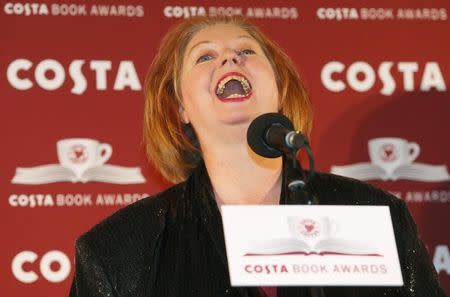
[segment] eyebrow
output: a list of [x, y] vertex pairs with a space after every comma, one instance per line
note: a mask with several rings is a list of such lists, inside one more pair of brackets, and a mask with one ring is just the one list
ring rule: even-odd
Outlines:
[[[186, 56], [189, 56], [193, 50], [195, 48], [200, 45], [204, 44], [213, 43], [212, 41], [204, 40], [206, 41], [201, 41], [197, 43], [190, 48], [188, 52], [188, 55]], [[253, 38], [251, 36], [247, 35], [240, 35], [236, 38], [239, 39], [240, 39], [244, 38], [253, 40]]]

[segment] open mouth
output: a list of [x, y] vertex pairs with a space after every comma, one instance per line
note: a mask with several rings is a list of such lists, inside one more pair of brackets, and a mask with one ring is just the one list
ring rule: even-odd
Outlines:
[[235, 99], [244, 99], [249, 98], [252, 92], [252, 87], [248, 80], [242, 75], [238, 73], [229, 73], [219, 81], [216, 90], [216, 94], [220, 100]]

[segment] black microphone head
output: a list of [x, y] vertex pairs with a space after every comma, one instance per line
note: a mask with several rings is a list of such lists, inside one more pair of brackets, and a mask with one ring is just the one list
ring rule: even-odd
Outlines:
[[255, 118], [250, 125], [247, 131], [247, 140], [250, 147], [255, 153], [264, 157], [269, 158], [274, 158], [282, 156], [282, 152], [276, 149], [269, 146], [266, 142], [266, 134], [269, 128], [273, 125], [277, 124], [289, 129], [292, 130], [294, 129], [292, 122], [288, 118], [283, 115], [279, 113], [266, 113]]

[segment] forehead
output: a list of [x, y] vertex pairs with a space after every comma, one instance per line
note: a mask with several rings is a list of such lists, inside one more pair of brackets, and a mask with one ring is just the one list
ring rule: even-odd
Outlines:
[[231, 24], [214, 24], [216, 25], [211, 25], [200, 30], [196, 33], [190, 41], [187, 46], [188, 50], [199, 43], [206, 42], [218, 43], [230, 41], [237, 39], [243, 38], [251, 40], [256, 41], [248, 32], [238, 26]]

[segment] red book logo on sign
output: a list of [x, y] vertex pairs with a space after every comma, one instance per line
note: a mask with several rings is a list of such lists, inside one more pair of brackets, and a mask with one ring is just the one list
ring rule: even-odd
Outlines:
[[247, 250], [244, 256], [271, 256], [294, 255], [310, 256], [311, 255], [342, 255], [365, 256], [382, 256], [377, 250], [374, 243], [370, 242], [345, 238], [338, 235], [339, 223], [336, 219], [332, 219], [328, 217], [287, 217], [288, 224], [291, 237], [287, 238], [277, 238], [265, 240], [253, 240], [249, 241]]

